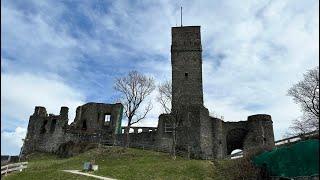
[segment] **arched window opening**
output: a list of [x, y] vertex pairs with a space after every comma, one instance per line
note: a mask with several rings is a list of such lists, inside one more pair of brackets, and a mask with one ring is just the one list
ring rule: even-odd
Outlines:
[[48, 122], [49, 121], [45, 120], [42, 125], [40, 130], [40, 134], [42, 134], [46, 133], [46, 126]]
[[56, 123], [57, 120], [55, 119], [53, 119], [51, 123], [50, 129], [50, 133], [53, 133], [55, 131]]
[[138, 128], [138, 133], [141, 133], [142, 131], [141, 127], [139, 130]]

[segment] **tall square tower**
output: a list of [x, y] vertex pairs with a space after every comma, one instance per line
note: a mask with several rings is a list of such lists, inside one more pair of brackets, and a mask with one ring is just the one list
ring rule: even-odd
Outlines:
[[203, 96], [202, 73], [202, 51], [200, 30], [200, 26], [185, 26], [183, 27], [172, 27], [172, 41], [171, 52], [172, 74], [172, 108], [179, 107], [179, 103], [186, 105], [203, 105]]

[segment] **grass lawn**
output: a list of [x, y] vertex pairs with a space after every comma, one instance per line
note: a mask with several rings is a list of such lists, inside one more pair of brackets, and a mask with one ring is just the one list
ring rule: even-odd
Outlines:
[[145, 150], [137, 149], [124, 149], [120, 147], [103, 147], [99, 149], [94, 149], [82, 154], [69, 158], [65, 158], [63, 159], [51, 154], [37, 153], [31, 155], [27, 161], [29, 161], [28, 168], [21, 172], [9, 174], [8, 176], [4, 177], [5, 180], [16, 179], [24, 179], [28, 180], [37, 179], [41, 179], [45, 180], [52, 179], [94, 179], [83, 176], [60, 171], [62, 170], [82, 170], [84, 162], [93, 159], [99, 166], [99, 170], [91, 173], [98, 175], [112, 178], [121, 179], [173, 179], [231, 179], [226, 177], [226, 173], [222, 172], [218, 167], [227, 165], [231, 161], [220, 161], [218, 165], [206, 160], [189, 160], [179, 157], [174, 161], [168, 154]]

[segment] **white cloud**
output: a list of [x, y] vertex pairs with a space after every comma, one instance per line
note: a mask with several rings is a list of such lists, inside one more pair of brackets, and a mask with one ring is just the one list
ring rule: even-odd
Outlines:
[[[29, 117], [33, 112], [35, 106], [42, 106], [46, 107], [48, 113], [59, 114], [60, 108], [61, 106], [65, 106], [69, 107], [69, 123], [74, 120], [77, 105], [78, 106], [84, 104], [84, 96], [78, 91], [63, 83], [62, 79], [53, 75], [39, 75], [27, 73], [19, 74], [1, 73], [1, 98], [2, 110], [1, 117], [1, 154], [10, 154], [15, 155], [20, 152], [21, 143], [21, 139], [25, 137]], [[15, 131], [11, 133], [10, 129], [15, 129]]]
[[20, 153], [20, 149], [22, 146], [22, 139], [25, 138], [25, 137], [27, 130], [26, 128], [21, 128], [23, 127], [18, 126], [15, 130], [11, 132], [1, 131], [1, 155], [17, 155]]
[[[170, 27], [179, 24], [179, 14], [180, 2], [165, 1], [157, 2], [144, 2], [137, 4], [127, 1], [115, 1], [109, 4], [104, 4], [108, 11], [99, 11], [87, 3], [76, 6], [82, 15], [89, 17], [94, 29], [91, 34], [72, 24], [65, 23], [70, 17], [61, 16], [70, 9], [62, 3], [55, 3], [55, 1], [37, 2], [32, 5], [37, 13], [33, 14], [24, 13], [15, 8], [7, 1], [8, 6], [2, 4], [1, 24], [4, 28], [2, 32], [4, 39], [2, 43], [2, 52], [11, 52], [11, 56], [2, 58], [2, 78], [1, 100], [4, 104], [1, 116], [10, 119], [17, 119], [17, 122], [0, 122], [5, 126], [17, 127], [21, 122], [26, 122], [35, 105], [42, 105], [47, 107], [48, 112], [58, 114], [61, 105], [66, 105], [70, 107], [69, 114], [75, 113], [74, 107], [81, 105], [88, 94], [82, 94], [80, 90], [69, 87], [65, 81], [71, 82], [75, 80], [94, 82], [96, 87], [101, 87], [100, 73], [94, 72], [86, 76], [78, 76], [81, 71], [78, 67], [89, 65], [80, 58], [84, 53], [89, 56], [90, 63], [95, 62], [94, 66], [104, 65], [110, 63], [119, 73], [133, 67], [155, 77], [158, 82], [171, 77], [170, 58]], [[279, 138], [292, 119], [300, 114], [299, 107], [285, 94], [288, 88], [302, 78], [302, 74], [308, 69], [312, 68], [318, 64], [319, 54], [319, 2], [315, 0], [297, 1], [292, 0], [284, 1], [207, 1], [186, 1], [181, 3], [184, 9], [183, 16], [183, 25], [201, 25], [203, 52], [203, 78], [205, 106], [209, 109], [231, 121], [244, 120], [249, 115], [256, 113], [266, 113], [272, 115], [276, 137]], [[155, 99], [154, 92], [151, 96], [154, 100], [154, 108], [146, 120], [138, 124], [145, 126], [155, 126], [161, 110]], [[68, 78], [51, 75], [61, 71], [70, 73]], [[79, 37], [75, 38], [69, 34], [70, 28], [73, 33], [77, 33]], [[111, 71], [106, 78], [110, 79], [115, 75]], [[133, 55], [141, 59], [129, 59]], [[66, 18], [64, 22], [60, 23], [61, 18]]]
[[[184, 25], [201, 25], [203, 50], [203, 78], [205, 106], [210, 110], [230, 121], [244, 120], [250, 115], [257, 113], [266, 113], [272, 115], [274, 123], [274, 128], [276, 139], [280, 138], [293, 119], [301, 113], [298, 105], [294, 104], [291, 98], [287, 96], [287, 91], [291, 86], [302, 78], [302, 74], [308, 69], [312, 68], [318, 64], [319, 54], [319, 2], [310, 0], [305, 2], [297, 1], [249, 1], [245, 3], [237, 1], [192, 1], [184, 2]], [[179, 8], [178, 4], [169, 4], [164, 9], [170, 9], [169, 16], [159, 17], [157, 13], [152, 14], [153, 6], [145, 5], [144, 17], [138, 16], [142, 12], [136, 9], [119, 8], [119, 12], [137, 14], [137, 16], [130, 17], [135, 22], [132, 26], [124, 17], [117, 16], [111, 17], [126, 23], [117, 30], [126, 29], [129, 25], [130, 32], [129, 36], [134, 39], [143, 33], [144, 41], [138, 39], [134, 42], [127, 38], [126, 40], [149, 51], [160, 50], [154, 47], [169, 47], [158, 51], [165, 57], [169, 53], [170, 41], [170, 30], [165, 23], [173, 27]], [[158, 75], [158, 67], [166, 67], [171, 63], [164, 58], [162, 65], [155, 61], [141, 62], [142, 66]], [[153, 27], [160, 28], [164, 32], [158, 33]], [[149, 17], [153, 17], [156, 21], [149, 22]], [[161, 38], [154, 41], [154, 34]], [[120, 7], [129, 6], [122, 2]], [[164, 69], [163, 73], [171, 73]], [[157, 80], [162, 81], [164, 77]]]
[[77, 60], [79, 57], [77, 41], [66, 33], [66, 26], [60, 23], [58, 27], [53, 27], [56, 23], [56, 22], [44, 15], [36, 14], [26, 14], [11, 7], [1, 6], [1, 27], [3, 27], [1, 33], [3, 40], [1, 41], [2, 47], [1, 46], [2, 51], [9, 53], [13, 60], [20, 62], [18, 63], [12, 63], [9, 70], [14, 71], [18, 70], [23, 72], [33, 70], [30, 72], [39, 72], [43, 71], [48, 72], [68, 72], [77, 67]]
[[74, 89], [63, 83], [63, 79], [53, 76], [47, 76], [25, 73], [19, 74], [1, 73], [1, 102], [3, 110], [1, 114], [4, 127], [8, 124], [14, 123], [8, 121], [18, 121], [27, 123], [29, 117], [33, 112], [35, 106], [42, 106], [46, 107], [48, 113], [59, 114], [60, 108], [62, 106], [69, 106], [69, 120], [72, 121], [75, 116], [75, 110], [77, 106], [84, 104], [84, 97], [81, 92]]

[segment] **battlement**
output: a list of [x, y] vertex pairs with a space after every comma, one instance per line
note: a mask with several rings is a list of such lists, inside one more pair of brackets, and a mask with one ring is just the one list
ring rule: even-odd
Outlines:
[[257, 114], [249, 116], [248, 117], [248, 121], [271, 121], [272, 123], [272, 119], [270, 115], [266, 114]]
[[171, 51], [172, 53], [176, 52], [191, 51], [202, 51], [201, 40], [200, 26], [185, 26], [181, 27], [172, 27], [172, 40]]

